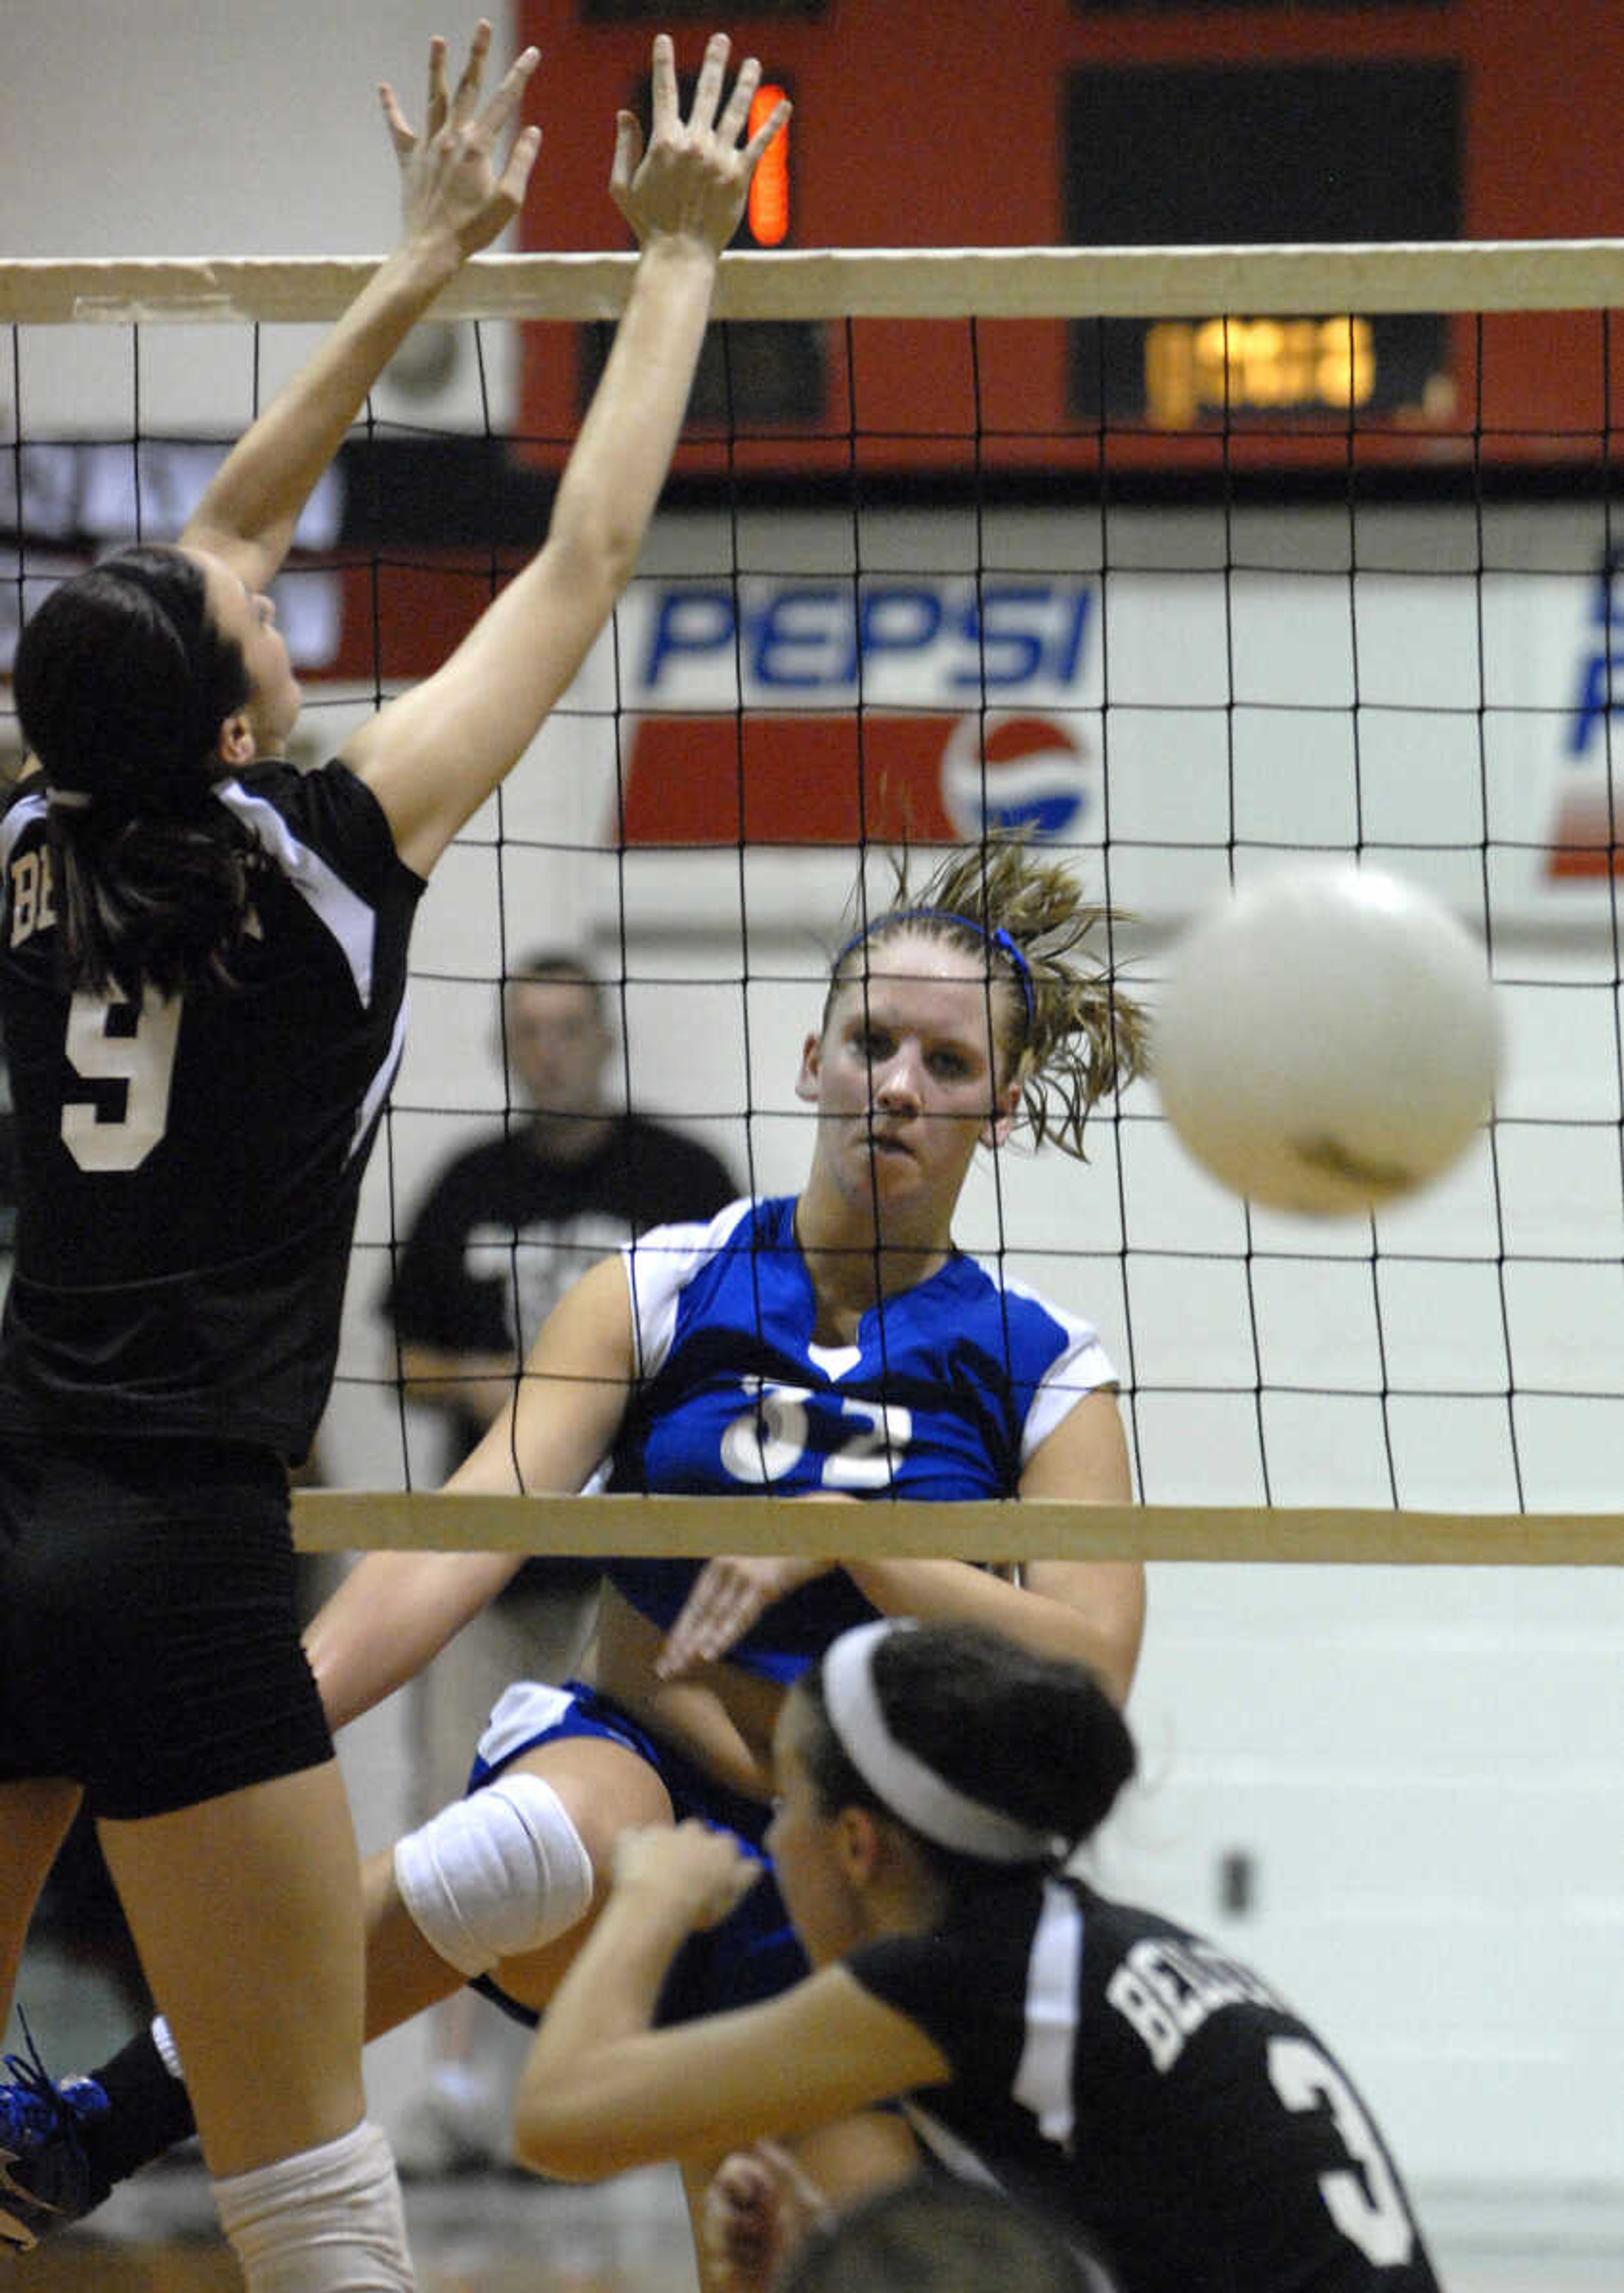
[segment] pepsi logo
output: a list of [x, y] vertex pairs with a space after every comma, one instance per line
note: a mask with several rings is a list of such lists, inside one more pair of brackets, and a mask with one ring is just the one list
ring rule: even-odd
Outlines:
[[1076, 733], [1060, 717], [1022, 712], [993, 712], [961, 717], [949, 733], [941, 760], [941, 791], [944, 812], [959, 837], [974, 840], [987, 832], [1027, 829], [1042, 839], [1099, 834], [1098, 766]]

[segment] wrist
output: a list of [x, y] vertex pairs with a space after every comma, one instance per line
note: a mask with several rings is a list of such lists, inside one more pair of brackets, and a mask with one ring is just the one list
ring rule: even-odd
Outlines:
[[456, 236], [448, 231], [425, 228], [407, 231], [385, 262], [382, 269], [400, 289], [425, 305], [458, 273], [465, 257]]
[[650, 230], [640, 239], [640, 267], [675, 272], [691, 271], [708, 280], [714, 278], [720, 258], [720, 251], [708, 238], [691, 231], [677, 228], [667, 230]]

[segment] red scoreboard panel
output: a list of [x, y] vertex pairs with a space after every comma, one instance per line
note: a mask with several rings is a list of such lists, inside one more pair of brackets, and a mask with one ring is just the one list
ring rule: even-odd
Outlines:
[[[605, 184], [616, 109], [644, 99], [650, 36], [669, 28], [687, 74], [718, 22], [795, 98], [795, 121], [739, 243], [802, 248], [1612, 237], [1624, 232], [1624, 47], [1615, 0], [1571, 0], [1556, 13], [1489, 0], [1345, 6], [1263, 0], [1217, 6], [1094, 0], [938, 0], [918, 10], [887, 0], [784, 0], [729, 12], [708, 0], [516, 0], [516, 33], [544, 51], [531, 109], [546, 126], [540, 180], [526, 214], [529, 247], [593, 250], [627, 244]], [[854, 451], [865, 474], [1087, 470], [1108, 450], [1112, 469], [1323, 468], [1354, 452], [1361, 466], [1457, 467], [1476, 449], [1490, 461], [1556, 466], [1595, 461], [1624, 385], [1624, 362], [1596, 313], [1384, 318], [1342, 311], [1285, 320], [1264, 310], [1147, 322], [984, 321], [976, 330], [929, 321], [716, 328], [680, 470], [699, 474], [723, 466], [704, 433], [732, 405], [737, 477], [791, 478], [846, 469]], [[602, 347], [588, 329], [568, 353], [555, 328], [529, 332], [521, 414], [543, 460], [568, 442]]]

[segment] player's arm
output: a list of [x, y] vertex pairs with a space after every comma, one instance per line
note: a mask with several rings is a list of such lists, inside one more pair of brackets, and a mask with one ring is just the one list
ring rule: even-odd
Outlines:
[[[1144, 1622], [1145, 1590], [1139, 1562], [1028, 1562], [1018, 1584], [966, 1562], [861, 1557], [846, 1557], [844, 1570], [877, 1610], [933, 1621], [967, 1621], [998, 1630], [1042, 1653], [1088, 1664], [1119, 1702], [1125, 1700], [1134, 1674]], [[772, 1603], [834, 1564], [828, 1561], [752, 1556], [707, 1561], [664, 1643], [657, 1667], [662, 1677], [677, 1677], [697, 1663], [719, 1661]], [[1103, 1388], [1080, 1398], [1033, 1453], [1021, 1479], [1020, 1495], [1102, 1503], [1131, 1502], [1131, 1480], [1126, 1443], [1114, 1391]]]
[[747, 59], [726, 105], [721, 101], [729, 44], [720, 34], [709, 42], [687, 123], [680, 117], [672, 43], [663, 34], [653, 44], [651, 137], [645, 154], [635, 118], [620, 113], [610, 190], [641, 243], [636, 272], [607, 366], [560, 482], [547, 535], [539, 555], [502, 591], [442, 668], [391, 704], [347, 742], [343, 755], [377, 794], [406, 863], [423, 874], [528, 746], [576, 672], [631, 577], [679, 434], [707, 320], [719, 255], [738, 223], [758, 158], [788, 112], [784, 105], [741, 147], [760, 67]]
[[913, 2022], [873, 1997], [840, 1965], [823, 1969], [767, 2003], [657, 2030], [649, 2028], [663, 1977], [686, 1935], [723, 1917], [756, 1871], [729, 1837], [691, 1820], [675, 1829], [631, 1833], [616, 1844], [614, 1889], [552, 2000], [526, 2064], [515, 2098], [515, 2149], [524, 2162], [566, 2180], [594, 2180], [637, 2165], [671, 2159], [707, 2159], [766, 2134], [802, 2135], [917, 2086], [941, 2083], [950, 2070], [934, 2044]]
[[539, 55], [532, 46], [517, 58], [482, 114], [477, 98], [491, 36], [489, 23], [481, 21], [455, 93], [448, 92], [445, 42], [438, 37], [431, 44], [427, 120], [421, 139], [408, 126], [388, 85], [379, 91], [400, 170], [403, 225], [400, 242], [373, 275], [319, 351], [252, 425], [215, 474], [181, 539], [224, 558], [253, 593], [265, 588], [286, 556], [300, 512], [390, 358], [468, 256], [490, 243], [519, 210], [540, 142], [540, 129], [529, 127], [518, 136], [500, 172], [492, 153], [516, 112]]
[[[1088, 1664], [1119, 1703], [1126, 1699], [1135, 1670], [1144, 1623], [1143, 1568], [1136, 1561], [1028, 1561], [1018, 1584], [966, 1563], [859, 1557], [844, 1564], [854, 1583], [881, 1613], [909, 1615], [928, 1621], [969, 1621], [998, 1630], [1039, 1652]], [[1131, 1502], [1131, 1473], [1115, 1391], [1102, 1388], [1081, 1398], [1033, 1452], [1021, 1478], [1020, 1496], [1117, 1503]]]
[[[1079, 1641], [1074, 1652], [1090, 1665], [1119, 1705], [1126, 1703], [1135, 1675], [1145, 1624], [1146, 1583], [1143, 1564], [1137, 1560], [1055, 1560], [1029, 1561], [1022, 1571], [1022, 1590], [1029, 1600], [1052, 1602], [1068, 1612]], [[1133, 1501], [1132, 1476], [1125, 1432], [1115, 1388], [1099, 1389], [1079, 1401], [1031, 1454], [1020, 1481], [1021, 1497], [1126, 1505]]]
[[[447, 1494], [490, 1495], [578, 1491], [613, 1444], [633, 1378], [634, 1344], [629, 1288], [618, 1257], [602, 1261], [572, 1287], [550, 1316], [498, 1420], [446, 1485]], [[304, 1640], [331, 1726], [342, 1726], [409, 1680], [509, 1582], [526, 1556], [523, 1552], [416, 1552], [377, 1550], [365, 1554], [311, 1622]]]
[[400, 1341], [398, 1350], [400, 1385], [404, 1398], [414, 1405], [464, 1414], [489, 1423], [500, 1411], [511, 1395], [519, 1364], [513, 1352], [465, 1352], [416, 1341]]

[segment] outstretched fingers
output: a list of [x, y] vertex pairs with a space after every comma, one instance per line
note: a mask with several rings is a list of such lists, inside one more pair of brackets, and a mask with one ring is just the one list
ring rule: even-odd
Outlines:
[[655, 36], [652, 47], [650, 81], [652, 128], [655, 137], [675, 131], [681, 125], [674, 47], [670, 36], [662, 33]]
[[512, 129], [540, 53], [529, 46], [511, 64], [483, 112], [479, 109], [479, 92], [491, 43], [491, 24], [481, 19], [471, 42], [467, 61], [454, 91], [448, 89], [444, 40], [431, 42], [428, 105], [424, 133], [420, 138], [403, 114], [392, 87], [381, 85], [380, 99], [400, 170], [403, 215], [408, 234], [454, 239], [464, 257], [489, 244], [521, 208], [542, 139], [540, 127], [530, 126], [516, 134], [504, 161], [497, 146]]
[[525, 49], [508, 69], [486, 109], [481, 126], [492, 141], [499, 139], [521, 102], [529, 80], [539, 64], [541, 52], [533, 45]]
[[691, 105], [689, 124], [692, 129], [709, 131], [715, 124], [731, 45], [728, 36], [719, 33], [712, 36], [707, 42]]
[[790, 118], [792, 107], [788, 98], [780, 98], [744, 148], [742, 158], [747, 177], [752, 175], [763, 155]]
[[[717, 142], [726, 150], [736, 150], [747, 134], [762, 78], [762, 68], [758, 58], [749, 54], [740, 63], [731, 93], [714, 126]], [[692, 128], [710, 126], [730, 47], [725, 35], [716, 35], [709, 44], [690, 123]], [[788, 98], [781, 97], [743, 146], [739, 155], [747, 180], [765, 150], [790, 117], [791, 107]], [[715, 85], [707, 85], [714, 66]]]
[[476, 26], [470, 45], [469, 54], [450, 103], [448, 117], [454, 126], [466, 126], [475, 116], [485, 61], [491, 44], [492, 29], [489, 20], [481, 19]]
[[436, 35], [430, 41], [425, 120], [425, 134], [431, 138], [440, 132], [445, 122], [449, 102], [447, 67], [448, 44], [442, 36]]
[[388, 82], [379, 84], [378, 93], [384, 118], [397, 158], [403, 158], [412, 151], [416, 142], [416, 134], [401, 112], [395, 92]]
[[[454, 113], [459, 124], [472, 110], [492, 36], [489, 22], [481, 19], [473, 34], [468, 62], [459, 81], [455, 101], [450, 94], [447, 68], [448, 45], [443, 36], [435, 34], [430, 40], [424, 138], [430, 142], [440, 134]], [[416, 147], [418, 134], [404, 116], [392, 85], [383, 82], [378, 89], [381, 103], [396, 152], [403, 157]]]
[[497, 187], [498, 194], [516, 213], [522, 204], [529, 176], [543, 141], [543, 132], [538, 126], [532, 125], [523, 130], [516, 140]]
[[610, 182], [610, 194], [617, 203], [623, 206], [643, 156], [644, 142], [641, 124], [634, 114], [622, 110], [617, 114], [615, 147]]
[[790, 116], [788, 101], [780, 101], [745, 143], [760, 91], [761, 66], [754, 56], [741, 61], [732, 89], [723, 102], [731, 43], [719, 33], [708, 41], [688, 119], [683, 121], [678, 101], [674, 47], [667, 35], [659, 35], [653, 44], [651, 71], [651, 126], [646, 150], [628, 114], [618, 116], [616, 151], [610, 176], [610, 193], [643, 244], [666, 234], [699, 240], [718, 253], [736, 230], [760, 156]]
[[740, 66], [731, 94], [717, 125], [717, 138], [725, 145], [737, 146], [746, 128], [754, 98], [761, 78], [761, 65], [755, 57], [748, 56]]

